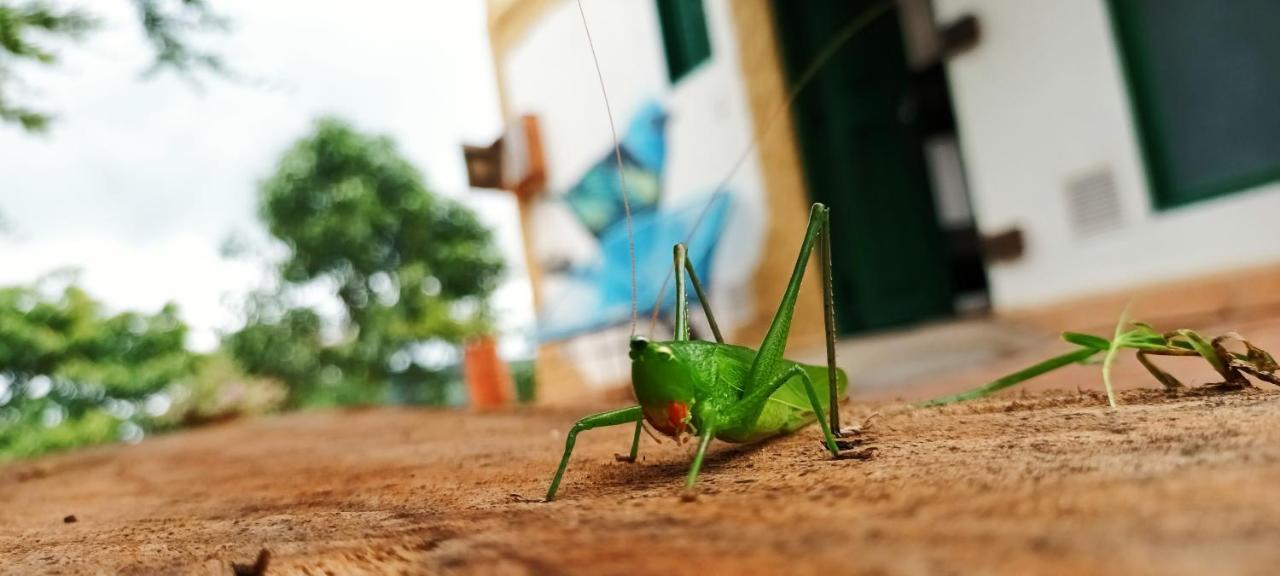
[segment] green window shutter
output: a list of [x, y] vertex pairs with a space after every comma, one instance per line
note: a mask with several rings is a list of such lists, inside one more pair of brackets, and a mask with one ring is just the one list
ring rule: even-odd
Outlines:
[[699, 65], [709, 59], [711, 50], [704, 8], [702, 0], [656, 0], [670, 81], [674, 84]]
[[1273, 0], [1235, 0], [1228, 2], [1197, 0], [1109, 0], [1110, 11], [1156, 207], [1171, 208], [1251, 188], [1280, 179], [1280, 78], [1280, 2]]

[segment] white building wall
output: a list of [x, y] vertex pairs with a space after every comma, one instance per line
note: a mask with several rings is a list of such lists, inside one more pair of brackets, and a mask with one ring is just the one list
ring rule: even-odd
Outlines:
[[[706, 0], [705, 7], [712, 47], [711, 58], [672, 86], [668, 78], [656, 3], [651, 0], [583, 0], [620, 138], [630, 118], [647, 101], [658, 99], [670, 114], [667, 130], [667, 159], [662, 206], [680, 205], [706, 198], [726, 177], [750, 143], [754, 131], [739, 65], [729, 0]], [[532, 114], [539, 118], [548, 165], [549, 195], [553, 198], [565, 193], [612, 146], [607, 114], [576, 2], [566, 0], [543, 16], [499, 65], [510, 115]], [[712, 301], [734, 304], [716, 307], [717, 318], [727, 330], [753, 317], [750, 282], [761, 255], [765, 222], [763, 180], [756, 157], [752, 154], [726, 185], [734, 196], [712, 272]], [[596, 258], [588, 232], [556, 201], [544, 201], [533, 212], [534, 257], [548, 261]], [[556, 286], [543, 282], [543, 303], [556, 299]], [[618, 380], [618, 374], [587, 374], [600, 384]], [[639, 282], [662, 283], [660, 278], [639, 278]], [[640, 302], [642, 315], [653, 303]]]
[[[1104, 0], [935, 0], [935, 17], [941, 26], [965, 14], [976, 15], [982, 28], [981, 42], [972, 50], [954, 58], [947, 66], [978, 226], [986, 235], [1017, 226], [1024, 231], [1026, 254], [1018, 260], [989, 267], [993, 302], [999, 311], [1031, 307], [1098, 292], [1114, 292], [1125, 287], [1280, 261], [1280, 185], [1275, 184], [1170, 210], [1156, 210], [1147, 187], [1142, 159], [1121, 67]], [[1066, 187], [1074, 178], [1109, 169], [1118, 188], [1123, 224], [1119, 229], [1083, 239], [1072, 228], [1067, 209]]]

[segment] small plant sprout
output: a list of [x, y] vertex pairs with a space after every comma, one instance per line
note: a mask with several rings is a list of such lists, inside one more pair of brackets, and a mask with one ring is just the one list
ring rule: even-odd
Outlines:
[[[1078, 348], [1000, 378], [986, 385], [958, 394], [938, 398], [916, 404], [921, 407], [947, 405], [984, 397], [1070, 364], [1095, 362], [1098, 355], [1103, 355], [1102, 365], [1103, 379], [1109, 405], [1114, 409], [1118, 405], [1112, 384], [1111, 369], [1121, 349], [1135, 349], [1137, 359], [1152, 376], [1171, 392], [1185, 387], [1178, 379], [1156, 365], [1152, 356], [1202, 357], [1224, 380], [1211, 386], [1219, 389], [1238, 390], [1252, 385], [1246, 375], [1251, 375], [1263, 381], [1280, 386], [1280, 366], [1272, 355], [1253, 344], [1236, 332], [1229, 332], [1210, 340], [1193, 330], [1183, 329], [1161, 333], [1147, 323], [1129, 321], [1127, 308], [1117, 325], [1114, 337], [1109, 340], [1098, 336], [1072, 332], [1062, 333], [1062, 339]], [[1244, 350], [1234, 352], [1227, 345], [1234, 342]]]
[[1109, 341], [1103, 362], [1102, 371], [1103, 380], [1109, 406], [1114, 410], [1117, 406], [1111, 376], [1111, 369], [1114, 364], [1115, 359], [1121, 347], [1125, 342], [1126, 334], [1123, 329], [1130, 321], [1130, 314], [1132, 303], [1129, 303], [1122, 312], [1113, 332], [1113, 338]]

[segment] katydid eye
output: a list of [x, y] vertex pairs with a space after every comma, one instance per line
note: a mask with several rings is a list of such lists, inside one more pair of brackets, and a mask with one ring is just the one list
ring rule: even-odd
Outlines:
[[655, 348], [655, 352], [658, 357], [663, 360], [670, 360], [674, 359], [674, 353], [670, 348], [664, 347]]

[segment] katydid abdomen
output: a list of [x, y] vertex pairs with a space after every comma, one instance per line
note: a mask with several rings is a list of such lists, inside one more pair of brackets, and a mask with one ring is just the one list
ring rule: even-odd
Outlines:
[[[721, 414], [742, 400], [746, 377], [757, 352], [747, 347], [700, 341], [652, 342], [642, 338], [632, 340], [632, 384], [646, 420], [655, 430], [677, 439], [687, 433], [700, 435], [709, 413]], [[759, 411], [714, 431], [714, 438], [728, 442], [750, 442], [795, 431], [815, 421], [816, 417], [800, 377], [787, 380], [759, 406]], [[805, 372], [813, 384], [823, 410], [829, 409], [828, 369], [824, 366], [805, 365], [782, 359], [777, 366], [778, 375], [797, 367]], [[837, 396], [843, 396], [847, 388], [847, 376], [837, 368]]]
[[[815, 422], [818, 417], [809, 405], [801, 379], [793, 379], [784, 384], [779, 390], [770, 396], [761, 413], [754, 424], [744, 429], [727, 429], [716, 433], [716, 438], [728, 442], [751, 442], [796, 431]], [[783, 360], [783, 364], [798, 366], [808, 374], [813, 384], [823, 410], [828, 411], [832, 408], [827, 405], [830, 396], [827, 377], [828, 372], [826, 367], [801, 364]], [[843, 399], [847, 391], [848, 380], [843, 370], [836, 368], [836, 395]]]

